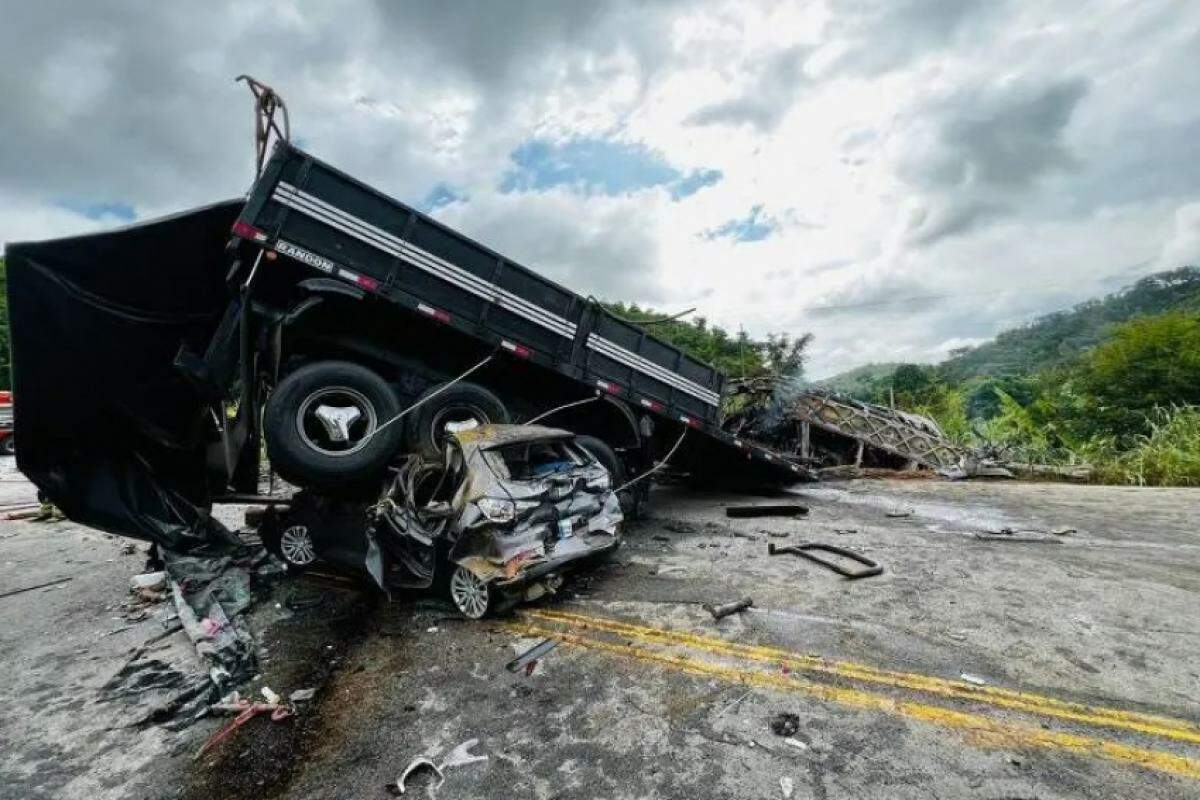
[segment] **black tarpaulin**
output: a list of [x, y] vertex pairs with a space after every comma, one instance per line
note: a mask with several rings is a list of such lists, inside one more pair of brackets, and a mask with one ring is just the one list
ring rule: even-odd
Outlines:
[[230, 299], [222, 279], [229, 265], [224, 249], [242, 201], [229, 201], [113, 231], [42, 242], [9, 245], [6, 250], [11, 329], [17, 465], [72, 521], [181, 549], [222, 535], [225, 529], [208, 517], [204, 448], [206, 406], [172, 364], [182, 344], [202, 353]]

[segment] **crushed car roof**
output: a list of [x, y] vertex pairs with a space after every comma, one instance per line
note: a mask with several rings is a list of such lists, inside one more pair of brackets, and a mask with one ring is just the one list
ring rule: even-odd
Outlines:
[[541, 441], [560, 438], [569, 438], [575, 436], [571, 432], [561, 429], [535, 425], [489, 424], [454, 432], [453, 435], [464, 449], [485, 450], [516, 443]]

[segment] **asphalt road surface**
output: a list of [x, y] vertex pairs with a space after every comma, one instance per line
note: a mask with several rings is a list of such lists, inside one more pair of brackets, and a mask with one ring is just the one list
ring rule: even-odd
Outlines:
[[[145, 555], [127, 552], [126, 541], [66, 523], [0, 522], [0, 593], [66, 577], [66, 583], [0, 598], [0, 798], [386, 798], [397, 776], [419, 755], [438, 763], [466, 739], [488, 760], [447, 768], [436, 796], [560, 798], [1200, 798], [1200, 513], [1200, 492], [1019, 483], [870, 480], [805, 486], [783, 499], [704, 494], [668, 487], [656, 490], [652, 510], [608, 563], [571, 579], [560, 594], [484, 623], [458, 620], [443, 601], [418, 595], [386, 601], [350, 579], [319, 575], [284, 581], [258, 602], [252, 621], [262, 645], [263, 673], [254, 686], [317, 690], [290, 721], [255, 720], [201, 759], [193, 754], [221, 722], [206, 720], [182, 731], [124, 727], [121, 703], [96, 703], [95, 693], [136, 647], [163, 630], [155, 616], [131, 621], [121, 605]], [[793, 555], [768, 555], [767, 548], [812, 541], [847, 547], [883, 564], [883, 575], [852, 581]], [[799, 501], [811, 509], [803, 518], [726, 519], [725, 505]], [[180, 634], [155, 641], [163, 660], [185, 669], [194, 656]], [[559, 643], [529, 667], [509, 673], [504, 664], [547, 637]], [[753, 608], [715, 622], [701, 605], [753, 597]], [[19, 502], [33, 491], [10, 471], [0, 476], [0, 503]], [[418, 769], [405, 796], [432, 796], [435, 778]], [[777, 714], [794, 714], [795, 733], [777, 736], [770, 723]]]

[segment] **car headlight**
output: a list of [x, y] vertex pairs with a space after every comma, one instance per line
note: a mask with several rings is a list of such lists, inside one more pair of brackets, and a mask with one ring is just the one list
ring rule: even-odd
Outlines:
[[495, 523], [509, 523], [515, 521], [518, 514], [535, 508], [539, 505], [539, 501], [527, 500], [515, 500], [504, 498], [489, 498], [485, 497], [476, 501], [476, 505], [488, 520]]

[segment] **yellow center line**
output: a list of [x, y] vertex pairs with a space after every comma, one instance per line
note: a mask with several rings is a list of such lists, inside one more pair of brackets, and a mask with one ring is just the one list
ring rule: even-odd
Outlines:
[[530, 623], [507, 623], [510, 630], [525, 636], [554, 637], [568, 644], [630, 658], [694, 676], [717, 679], [772, 690], [801, 693], [852, 708], [879, 711], [967, 732], [974, 743], [981, 746], [1018, 748], [1023, 747], [1063, 750], [1139, 766], [1161, 772], [1200, 781], [1200, 760], [1165, 752], [1136, 747], [1086, 736], [1000, 722], [983, 715], [893, 698], [857, 689], [814, 683], [794, 677], [735, 668], [703, 661], [690, 657], [590, 638]]
[[989, 704], [997, 707], [1043, 715], [1096, 726], [1117, 728], [1158, 737], [1200, 744], [1200, 727], [1189, 721], [1110, 708], [1078, 704], [1036, 694], [997, 687], [982, 686], [915, 673], [890, 671], [844, 661], [827, 661], [818, 657], [764, 646], [748, 645], [684, 632], [641, 626], [610, 619], [597, 618], [560, 611], [537, 610], [525, 612], [527, 616], [584, 629], [594, 629], [649, 642], [690, 647], [717, 655], [730, 656], [853, 680], [913, 690], [945, 697]]

